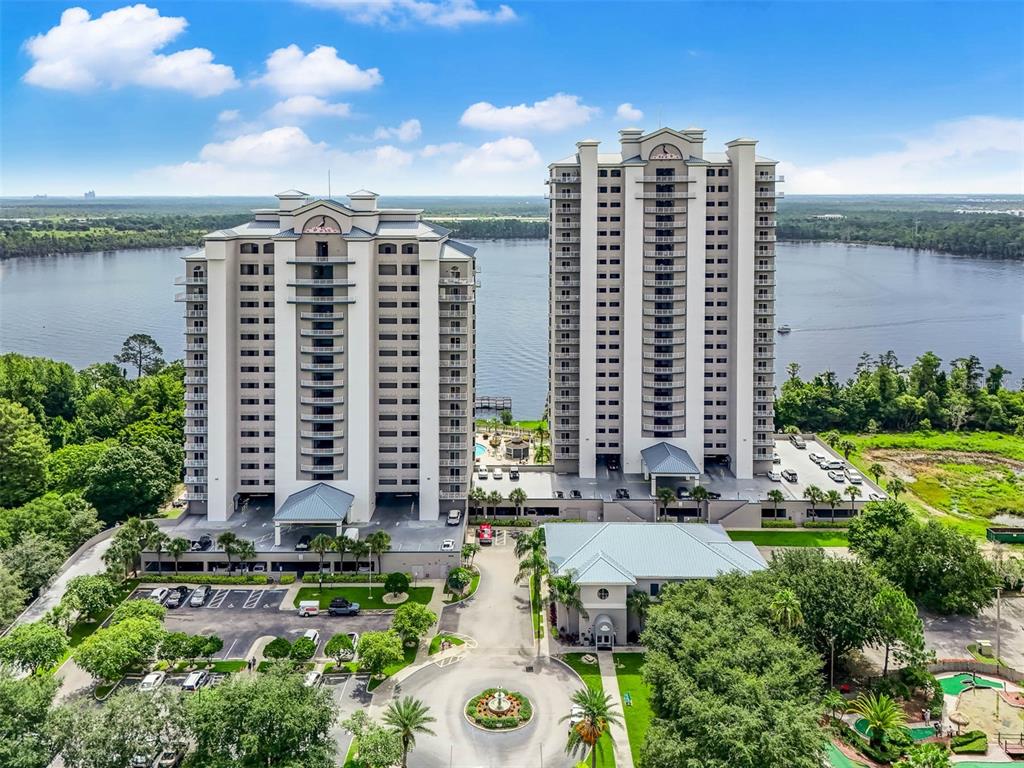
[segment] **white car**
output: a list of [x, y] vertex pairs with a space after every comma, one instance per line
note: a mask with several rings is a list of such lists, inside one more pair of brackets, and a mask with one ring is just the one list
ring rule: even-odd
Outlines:
[[774, 471], [770, 471], [766, 474], [770, 480], [774, 482], [781, 482], [782, 478], [781, 473]]
[[828, 472], [828, 477], [835, 482], [840, 483], [846, 483], [846, 478], [845, 474], [839, 471], [832, 470]]
[[820, 465], [821, 461], [825, 460], [825, 456], [813, 452], [808, 454], [808, 458], [814, 463]]
[[153, 690], [161, 685], [164, 681], [166, 676], [164, 672], [160, 671], [148, 673], [139, 684], [139, 691], [146, 691]]
[[304, 686], [312, 688], [318, 686], [322, 680], [322, 673], [318, 671], [310, 671], [304, 676], [304, 680], [303, 682]]
[[847, 471], [846, 475], [849, 482], [854, 485], [861, 485], [863, 482], [863, 477], [859, 473], [852, 471]]
[[170, 593], [170, 589], [163, 587], [152, 589], [147, 599], [162, 605], [166, 600]]
[[844, 470], [846, 465], [842, 461], [838, 460], [832, 460], [824, 462], [820, 465], [823, 469], [830, 470]]
[[486, 466], [482, 465], [478, 468], [478, 479], [483, 480], [488, 479], [488, 471]]
[[501, 467], [495, 467], [492, 472], [493, 479], [498, 480], [502, 480], [503, 474]]
[[455, 539], [446, 539], [442, 541], [441, 550], [443, 552], [449, 552], [454, 551], [455, 547]]
[[869, 493], [869, 500], [874, 501], [881, 501], [885, 499], [885, 497], [883, 494], [875, 493]]

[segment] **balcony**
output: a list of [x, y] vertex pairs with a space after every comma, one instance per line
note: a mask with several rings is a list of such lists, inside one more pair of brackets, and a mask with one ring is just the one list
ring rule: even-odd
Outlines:
[[207, 501], [208, 497], [208, 494], [204, 492], [200, 492], [186, 491], [185, 495], [186, 501]]
[[697, 196], [693, 192], [682, 190], [670, 192], [641, 192], [636, 195], [636, 199], [670, 200], [685, 199], [693, 199]]
[[346, 368], [343, 363], [300, 363], [300, 370], [307, 371], [329, 371], [333, 372], [342, 371]]
[[204, 309], [199, 310], [187, 310], [183, 313], [185, 318], [204, 318], [208, 316], [208, 311]]
[[777, 212], [777, 206], [773, 204], [759, 204], [754, 211], [759, 214], [764, 213], [773, 213]]
[[334, 423], [344, 421], [345, 417], [343, 413], [325, 414], [316, 414], [305, 412], [300, 412], [299, 417], [300, 421], [315, 423]]
[[760, 173], [755, 176], [757, 182], [772, 183], [774, 182], [781, 183], [785, 182], [785, 178], [783, 175], [761, 174]]
[[[763, 264], [759, 263], [755, 263], [754, 270], [758, 272], [763, 272], [774, 273], [776, 270], [775, 264], [771, 262], [767, 262]], [[766, 253], [764, 252], [758, 252], [756, 255], [761, 258], [770, 257], [775, 256], [774, 251]]]
[[473, 430], [473, 426], [469, 424], [465, 426], [441, 426], [437, 429], [439, 434], [457, 435], [465, 435]]
[[[553, 330], [557, 332], [561, 332], [578, 331], [581, 326], [577, 323], [569, 323], [567, 324], [560, 324], [555, 326]], [[571, 341], [567, 343], [575, 343]]]
[[579, 287], [581, 283], [579, 279], [569, 279], [561, 278], [554, 282], [553, 285], [556, 289], [560, 287]]
[[652, 280], [646, 279], [642, 282], [644, 287], [683, 287], [687, 284], [685, 280]]
[[188, 452], [203, 451], [207, 451], [209, 447], [206, 443], [186, 442], [184, 445], [184, 450]]
[[208, 459], [186, 459], [183, 464], [185, 468], [198, 468], [207, 467], [208, 463]]
[[649, 258], [685, 258], [687, 252], [678, 250], [667, 251], [645, 250], [643, 253], [644, 257]]
[[464, 303], [474, 300], [468, 293], [448, 293], [439, 295], [439, 301], [449, 302]]
[[685, 330], [687, 324], [683, 323], [660, 324], [656, 323], [643, 323], [643, 330], [664, 331], [680, 331]]
[[670, 236], [660, 235], [644, 235], [644, 242], [651, 244], [666, 244], [685, 243], [687, 239], [685, 235], [674, 235]]
[[345, 320], [345, 313], [323, 312], [299, 312], [299, 318], [303, 320]]
[[642, 295], [644, 301], [661, 302], [676, 302], [685, 301], [686, 297], [684, 293], [657, 294], [646, 293]]
[[[657, 207], [644, 206], [644, 213], [649, 214], [668, 214], [685, 213], [687, 212], [687, 208], [683, 206]], [[679, 226], [686, 226], [683, 224]]]
[[303, 353], [312, 354], [341, 354], [345, 352], [345, 347], [343, 346], [322, 347], [314, 346], [301, 346], [299, 350]]
[[579, 221], [554, 221], [553, 226], [557, 229], [579, 229], [581, 225]]
[[579, 359], [579, 351], [564, 351], [558, 350], [554, 352], [554, 356], [563, 359]]
[[662, 418], [681, 418], [685, 416], [685, 410], [662, 411], [651, 409], [643, 409], [641, 414], [645, 417]]
[[668, 404], [685, 403], [686, 399], [684, 395], [666, 396], [642, 395], [642, 402], [660, 404]]
[[769, 394], [755, 394], [753, 398], [755, 402], [769, 403], [774, 402], [774, 396]]
[[439, 333], [444, 334], [455, 334], [462, 335], [469, 334], [472, 329], [468, 326], [439, 326]]
[[465, 310], [442, 310], [438, 312], [439, 317], [444, 318], [465, 318], [468, 316], [468, 312]]
[[686, 269], [686, 265], [684, 261], [680, 261], [670, 264], [645, 264], [642, 271], [656, 273], [667, 273], [684, 272]]
[[755, 294], [755, 300], [762, 301], [775, 301], [774, 291], [760, 291]]
[[568, 375], [575, 375], [579, 373], [579, 367], [560, 367], [556, 368], [551, 371], [555, 374]]
[[353, 281], [341, 278], [296, 278], [286, 282], [289, 287], [310, 287], [325, 286], [352, 287], [357, 284]]
[[557, 401], [564, 402], [579, 402], [579, 395], [564, 395], [558, 394], [553, 398]]
[[582, 180], [580, 176], [576, 175], [566, 175], [562, 176], [553, 176], [545, 180], [545, 183], [555, 183], [576, 184], [581, 183]]
[[[551, 249], [550, 253], [553, 258], [580, 258], [580, 251], [564, 251]], [[557, 243], [552, 242], [551, 245], [556, 245]]]
[[441, 351], [445, 351], [449, 352], [454, 351], [466, 351], [468, 348], [466, 344], [459, 343], [455, 344], [449, 343], [443, 343], [438, 345], [438, 349]]
[[554, 311], [554, 315], [563, 315], [572, 316], [581, 314], [579, 308], [566, 308], [556, 307]]
[[463, 401], [469, 398], [469, 392], [456, 393], [447, 392], [439, 394], [439, 400], [444, 401]]
[[314, 448], [300, 447], [300, 454], [310, 456], [334, 456], [343, 455], [345, 451], [343, 447], [319, 448]]
[[316, 397], [302, 396], [300, 399], [300, 403], [306, 405], [343, 405], [346, 400], [342, 397]]
[[645, 351], [641, 354], [644, 360], [666, 361], [677, 361], [684, 360], [685, 353], [684, 349], [672, 352], [661, 352]]
[[439, 362], [439, 366], [445, 368], [467, 368], [469, 364], [469, 360], [447, 359], [441, 359]]
[[784, 193], [780, 191], [768, 190], [755, 190], [755, 198], [784, 198]]
[[772, 438], [762, 437], [755, 437], [752, 442], [755, 447], [774, 447], [774, 441]]
[[207, 478], [205, 475], [201, 476], [194, 476], [186, 475], [183, 481], [187, 484], [193, 485], [206, 484], [207, 482]]
[[303, 430], [299, 432], [301, 438], [314, 439], [339, 439], [345, 437], [345, 432], [342, 430], [336, 430], [327, 432], [323, 432]]
[[644, 336], [642, 340], [644, 345], [676, 345], [685, 343], [685, 335], [680, 335], [667, 338], [663, 338], [650, 336]]
[[678, 305], [669, 309], [644, 307], [642, 310], [642, 315], [657, 317], [668, 317], [682, 315], [686, 315], [686, 310], [685, 306]]
[[755, 242], [775, 242], [777, 238], [774, 234], [758, 234], [755, 238]]
[[188, 302], [192, 301], [199, 302], [207, 302], [207, 293], [177, 293], [174, 298], [174, 302]]
[[314, 473], [318, 474], [331, 473], [337, 473], [344, 472], [345, 468], [345, 464], [334, 463], [330, 465], [300, 465], [300, 471], [307, 473]]
[[329, 254], [326, 256], [296, 256], [287, 260], [288, 264], [300, 265], [309, 264], [356, 264], [355, 260], [339, 254]]
[[672, 375], [685, 373], [685, 366], [664, 367], [642, 366], [642, 373]]
[[468, 382], [468, 378], [462, 377], [443, 376], [438, 378], [439, 384], [465, 384]]
[[[754, 285], [756, 287], [774, 287], [776, 283], [774, 277], [762, 278], [760, 277], [755, 280]], [[755, 267], [755, 271], [759, 268]]]
[[203, 392], [186, 392], [184, 395], [184, 399], [186, 402], [191, 401], [206, 401], [208, 397], [207, 393]]
[[185, 368], [200, 369], [205, 369], [207, 365], [207, 360], [195, 360], [186, 358], [183, 363]]
[[673, 229], [671, 230], [686, 228], [686, 220], [682, 219], [675, 221], [659, 221], [652, 219], [644, 219], [643, 224], [644, 228], [649, 229]]
[[176, 277], [173, 284], [180, 286], [190, 286], [205, 285], [207, 284], [207, 280], [205, 276], [201, 277]]
[[555, 453], [555, 460], [577, 460], [579, 456], [578, 452], [570, 451], [559, 451]]
[[354, 298], [339, 296], [302, 296], [296, 295], [288, 298], [286, 303], [294, 304], [331, 305], [340, 304], [351, 304], [356, 302]]
[[330, 388], [338, 388], [346, 386], [345, 380], [332, 379], [330, 380], [300, 380], [300, 386], [308, 388], [319, 388], [323, 389]]
[[460, 459], [452, 459], [447, 458], [438, 460], [438, 466], [443, 467], [463, 467], [468, 466], [469, 463], [468, 458]]
[[208, 415], [208, 411], [205, 409], [194, 409], [186, 408], [183, 414], [185, 418], [198, 418], [205, 419]]
[[773, 350], [754, 350], [754, 359], [775, 359], [775, 354]]
[[667, 431], [672, 432], [683, 432], [683, 425], [680, 423], [676, 423], [669, 425], [659, 424], [649, 421], [642, 421], [642, 430], [649, 432], [663, 432]]
[[208, 431], [207, 425], [186, 425], [184, 429], [184, 434], [189, 435], [206, 435]]
[[759, 228], [772, 227], [776, 227], [778, 222], [774, 219], [760, 219], [756, 222], [755, 226]]
[[637, 178], [640, 183], [658, 183], [662, 184], [677, 183], [688, 183], [697, 181], [696, 176], [682, 175], [675, 175], [671, 176], [644, 176]]
[[774, 310], [770, 308], [764, 307], [755, 307], [753, 312], [755, 316], [770, 316], [774, 315]]
[[581, 193], [577, 192], [555, 192], [545, 195], [545, 198], [552, 200], [577, 200], [581, 199]]
[[555, 240], [551, 241], [556, 245], [567, 244], [577, 244], [581, 242], [580, 237], [574, 236], [568, 237], [559, 237]]
[[206, 384], [208, 380], [207, 376], [202, 376], [186, 375], [183, 381], [185, 385], [194, 384]]

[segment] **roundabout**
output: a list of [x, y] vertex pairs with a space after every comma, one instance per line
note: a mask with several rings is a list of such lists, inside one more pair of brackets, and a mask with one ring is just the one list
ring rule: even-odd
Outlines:
[[470, 723], [481, 729], [493, 731], [506, 731], [524, 727], [532, 719], [533, 713], [532, 704], [526, 696], [517, 691], [507, 691], [501, 687], [486, 689], [480, 694], [470, 699], [466, 707], [466, 716]]

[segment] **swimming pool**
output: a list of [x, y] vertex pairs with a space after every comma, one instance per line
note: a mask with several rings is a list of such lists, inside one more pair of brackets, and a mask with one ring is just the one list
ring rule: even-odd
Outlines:
[[485, 445], [476, 442], [475, 447], [475, 457], [478, 458], [485, 454], [487, 449]]

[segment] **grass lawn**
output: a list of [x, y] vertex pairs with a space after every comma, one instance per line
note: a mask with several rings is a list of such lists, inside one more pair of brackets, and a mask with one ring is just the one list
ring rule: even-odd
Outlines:
[[439, 634], [432, 639], [430, 644], [428, 653], [431, 654], [437, 653], [440, 649], [442, 641], [446, 639], [454, 646], [459, 646], [464, 644], [464, 640], [454, 636], [449, 635]]
[[758, 546], [800, 547], [848, 547], [848, 539], [845, 531], [816, 529], [792, 530], [742, 530], [728, 531], [730, 538], [735, 541], [749, 541]]
[[539, 577], [535, 576], [530, 579], [531, 597], [531, 609], [534, 633], [535, 638], [544, 638], [543, 603], [541, 598], [540, 581]]
[[[654, 717], [650, 702], [650, 690], [642, 679], [641, 670], [645, 654], [635, 653], [617, 653], [613, 655], [619, 689], [623, 699], [621, 706], [634, 764], [639, 764], [640, 755], [646, 733]], [[627, 705], [624, 698], [628, 692], [631, 704]]]
[[[560, 658], [573, 669], [590, 689], [594, 690], [603, 691], [603, 686], [598, 666], [597, 664], [589, 665], [582, 662], [583, 653], [568, 653]], [[601, 748], [598, 752], [597, 768], [615, 768], [615, 762], [612, 741], [610, 735], [606, 733], [599, 742]], [[585, 760], [586, 765], [590, 766], [590, 760]]]
[[[294, 600], [295, 608], [304, 600], [319, 600], [321, 609], [327, 609], [332, 599], [340, 597], [359, 604], [362, 610], [370, 610], [393, 609], [398, 606], [384, 604], [383, 597], [385, 592], [383, 587], [375, 587], [371, 589], [364, 586], [346, 586], [325, 587], [322, 591], [315, 586], [300, 588]], [[428, 605], [432, 598], [434, 587], [411, 587], [408, 592], [409, 596], [409, 601]]]
[[243, 660], [219, 660], [214, 662], [208, 668], [211, 672], [229, 674], [239, 672], [247, 668], [247, 661]]

